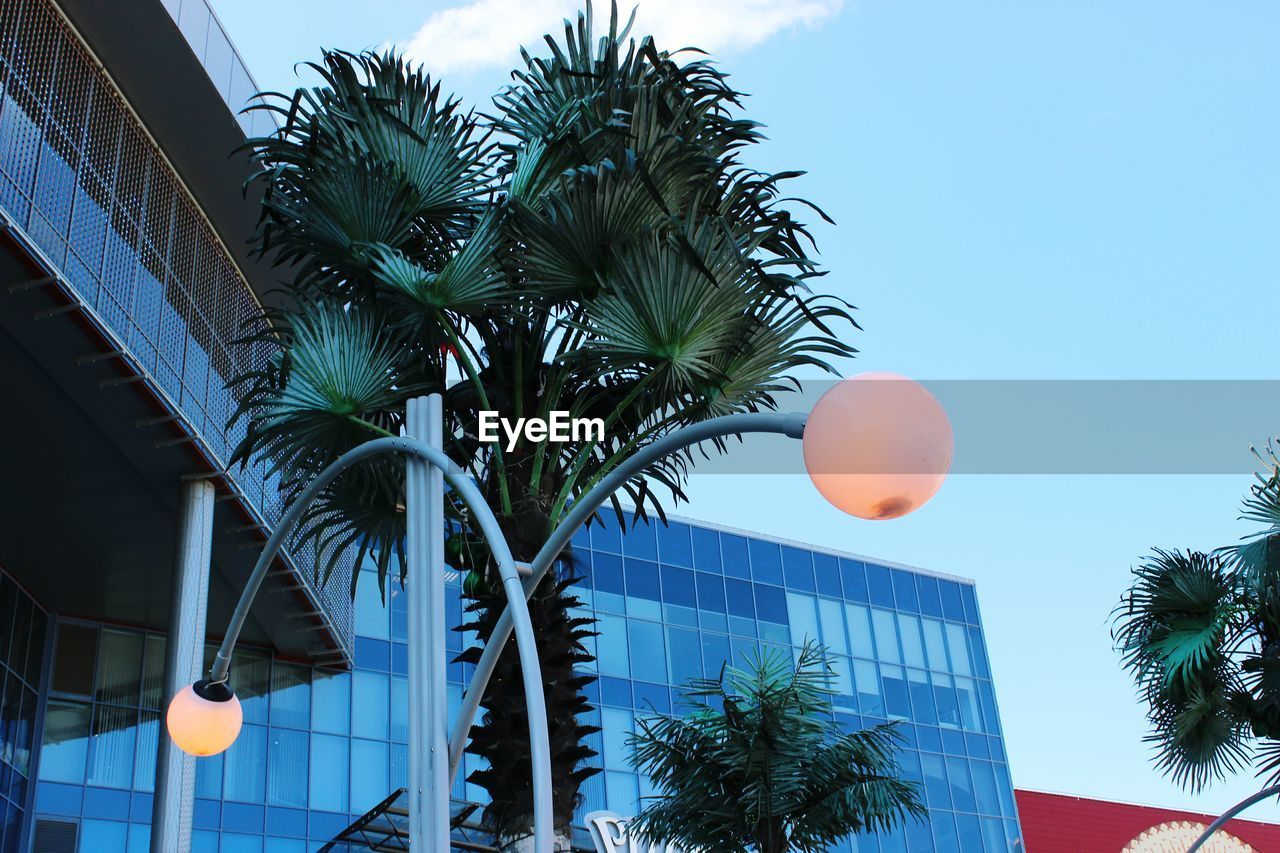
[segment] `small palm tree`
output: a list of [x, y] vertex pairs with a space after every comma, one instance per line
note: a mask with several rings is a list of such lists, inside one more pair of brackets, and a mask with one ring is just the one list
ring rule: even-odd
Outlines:
[[1131, 674], [1147, 707], [1152, 730], [1146, 739], [1157, 747], [1157, 766], [1180, 784], [1197, 792], [1210, 782], [1251, 767], [1272, 784], [1280, 780], [1280, 462], [1272, 449], [1260, 456], [1267, 468], [1244, 501], [1242, 518], [1265, 526], [1241, 543], [1208, 553], [1156, 550], [1134, 573], [1136, 580], [1116, 610], [1113, 634], [1125, 667]]
[[[855, 328], [846, 303], [808, 291], [819, 271], [807, 254], [809, 235], [782, 190], [794, 173], [763, 174], [742, 164], [743, 152], [763, 139], [723, 72], [703, 59], [681, 60], [645, 39], [636, 42], [613, 8], [606, 34], [596, 37], [589, 6], [539, 58], [529, 54], [488, 116], [466, 111], [423, 71], [393, 55], [326, 53], [316, 68], [321, 85], [268, 99], [282, 119], [278, 133], [249, 142], [264, 200], [256, 247], [288, 276], [285, 292], [246, 347], [266, 348], [268, 357], [237, 377], [246, 432], [236, 459], [268, 458], [288, 501], [341, 453], [404, 427], [406, 400], [433, 391], [444, 397], [446, 453], [478, 481], [518, 560], [531, 560], [576, 500], [638, 450], [687, 424], [722, 414], [771, 408], [797, 368], [831, 369], [828, 360], [853, 354], [844, 337]], [[583, 741], [594, 730], [582, 724], [591, 620], [575, 616], [570, 569], [543, 581], [530, 602], [549, 706], [555, 823], [566, 835], [593, 752]], [[404, 464], [383, 458], [343, 475], [320, 497], [303, 521], [303, 538], [315, 544], [322, 578], [342, 551], [375, 555], [383, 581], [404, 541]], [[501, 655], [468, 749], [483, 762], [469, 778], [490, 794], [484, 817], [500, 838], [513, 841], [528, 832], [532, 814], [531, 765], [518, 659], [511, 645]], [[464, 508], [451, 505], [450, 561], [467, 572], [472, 632], [487, 639], [505, 603], [488, 550]], [[478, 440], [482, 411], [546, 419], [555, 411], [604, 422], [602, 441], [519, 442], [513, 448]], [[689, 454], [656, 464], [624, 488], [639, 520], [682, 496]]]
[[861, 831], [887, 831], [905, 820], [925, 817], [917, 786], [900, 778], [895, 755], [899, 740], [894, 722], [845, 733], [833, 722], [830, 685], [833, 674], [820, 647], [809, 643], [800, 652], [794, 666], [788, 654], [770, 650], [753, 656], [745, 670], [731, 668], [717, 679], [693, 681], [684, 694], [696, 709], [688, 716], [641, 718], [630, 741], [635, 767], [648, 774], [662, 793], [647, 804], [632, 825], [642, 837], [720, 853], [775, 853], [820, 851], [844, 836]]

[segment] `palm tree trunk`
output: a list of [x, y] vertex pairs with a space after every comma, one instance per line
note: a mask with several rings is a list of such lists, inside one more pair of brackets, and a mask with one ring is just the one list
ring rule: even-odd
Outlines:
[[789, 840], [784, 825], [780, 823], [771, 823], [761, 827], [756, 833], [755, 844], [758, 853], [787, 853], [790, 848]]
[[[563, 555], [556, 570], [541, 582], [529, 601], [531, 621], [537, 641], [546, 701], [551, 752], [553, 815], [557, 836], [568, 839], [582, 782], [600, 770], [580, 766], [597, 753], [582, 741], [599, 728], [581, 724], [579, 718], [591, 710], [583, 688], [596, 678], [575, 671], [575, 667], [591, 659], [582, 641], [593, 634], [593, 618], [573, 615], [582, 604], [571, 591], [576, 579], [570, 557]], [[507, 641], [481, 703], [482, 719], [472, 730], [468, 752], [487, 761], [488, 767], [471, 773], [468, 780], [486, 789], [491, 801], [485, 808], [484, 823], [513, 850], [524, 850], [519, 844], [532, 825], [531, 757], [528, 739], [528, 717], [524, 702], [521, 669], [514, 640]], [[488, 640], [507, 602], [499, 584], [492, 576], [486, 584], [470, 593], [469, 620], [460, 630], [475, 631], [483, 643]], [[521, 536], [532, 526], [505, 519], [504, 528], [516, 560], [529, 561], [541, 547], [542, 537]], [[457, 659], [474, 664], [480, 656], [478, 647], [463, 652]], [[538, 530], [545, 532], [545, 521]]]

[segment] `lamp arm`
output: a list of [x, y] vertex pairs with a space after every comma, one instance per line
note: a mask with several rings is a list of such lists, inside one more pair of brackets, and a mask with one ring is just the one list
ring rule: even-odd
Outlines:
[[1276, 795], [1280, 795], [1280, 785], [1273, 785], [1265, 788], [1248, 797], [1229, 809], [1209, 825], [1191, 846], [1187, 849], [1187, 853], [1196, 853], [1217, 831], [1238, 814], [1255, 804]]
[[552, 819], [551, 765], [546, 706], [540, 666], [527, 604], [527, 593], [521, 585], [511, 552], [495, 516], [472, 479], [440, 450], [409, 437], [387, 437], [365, 443], [345, 453], [332, 463], [307, 486], [282, 517], [260, 555], [232, 616], [210, 672], [210, 682], [219, 683], [227, 681], [234, 648], [265, 575], [299, 518], [318, 494], [344, 471], [359, 462], [384, 453], [401, 452], [416, 456], [442, 471], [444, 477], [472, 511], [498, 564], [499, 573], [509, 600], [503, 616], [508, 618], [508, 633], [503, 636], [504, 644], [509, 634], [513, 611], [529, 723], [534, 795], [534, 824], [535, 848], [538, 853], [549, 853], [551, 847]]
[[399, 448], [388, 447], [386, 442], [401, 440], [387, 438], [368, 442], [342, 455], [314, 478], [281, 517], [263, 548], [240, 596], [210, 670], [210, 682], [217, 683], [227, 682], [234, 649], [263, 580], [294, 527], [316, 496], [343, 472], [358, 462]]
[[[803, 437], [807, 413], [738, 413], [718, 417], [687, 425], [660, 438], [642, 448], [603, 478], [585, 495], [574, 502], [570, 511], [552, 533], [533, 560], [531, 574], [523, 580], [525, 599], [529, 597], [578, 529], [587, 522], [618, 488], [657, 461], [703, 441], [746, 433], [775, 433], [798, 439]], [[481, 701], [501, 653], [513, 629], [512, 608], [510, 603], [502, 613], [485, 646], [461, 705], [450, 737], [449, 776], [451, 785], [456, 776], [467, 741]]]

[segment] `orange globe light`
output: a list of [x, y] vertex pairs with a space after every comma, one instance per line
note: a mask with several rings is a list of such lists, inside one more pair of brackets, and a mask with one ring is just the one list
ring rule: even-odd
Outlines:
[[240, 732], [243, 718], [239, 700], [225, 683], [212, 684], [207, 681], [198, 681], [175, 694], [168, 707], [166, 723], [170, 736], [176, 745], [186, 753], [196, 756], [209, 756], [219, 754], [231, 746]]
[[818, 400], [808, 417], [802, 439], [805, 466], [818, 491], [837, 508], [864, 519], [882, 520], [900, 517], [920, 507], [938, 491], [950, 467], [954, 445], [951, 423], [940, 403], [919, 383], [898, 374], [878, 372], [861, 374], [838, 382]]

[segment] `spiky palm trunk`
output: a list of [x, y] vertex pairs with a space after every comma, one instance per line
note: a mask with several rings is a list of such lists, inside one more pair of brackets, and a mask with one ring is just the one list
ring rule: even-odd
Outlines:
[[[583, 782], [601, 770], [582, 764], [597, 754], [584, 740], [601, 728], [581, 723], [581, 718], [592, 709], [583, 689], [597, 677], [577, 671], [575, 667], [593, 660], [583, 641], [593, 635], [594, 618], [574, 614], [582, 605], [572, 588], [580, 579], [573, 570], [573, 557], [566, 551], [535, 590], [529, 601], [530, 616], [538, 648], [547, 711], [551, 758], [554, 824], [557, 834], [568, 839]], [[482, 719], [472, 730], [468, 751], [484, 760], [488, 766], [470, 773], [467, 780], [484, 788], [490, 795], [483, 822], [501, 838], [518, 839], [528, 833], [533, 815], [532, 763], [521, 665], [513, 636], [503, 649], [481, 705]], [[455, 660], [476, 664], [508, 602], [495, 571], [487, 564], [471, 566], [466, 589], [469, 619], [456, 630], [476, 633], [482, 644], [464, 650]], [[527, 515], [517, 520], [510, 517], [502, 520], [515, 559], [527, 562], [534, 558], [543, 542], [534, 532], [547, 526], [531, 523]]]

